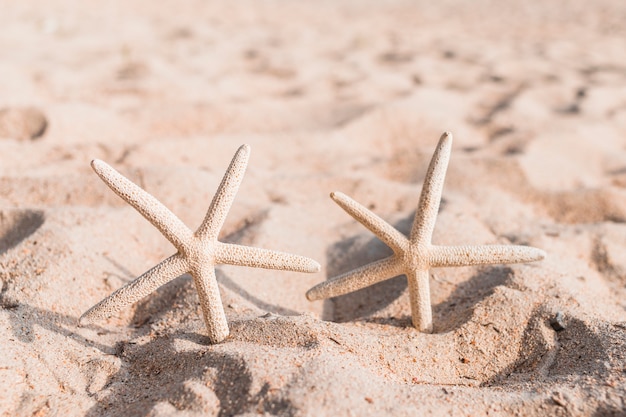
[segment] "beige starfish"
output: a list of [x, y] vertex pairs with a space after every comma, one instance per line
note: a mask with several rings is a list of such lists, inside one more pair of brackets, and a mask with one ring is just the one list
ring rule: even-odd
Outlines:
[[333, 297], [352, 292], [390, 278], [403, 274], [407, 276], [413, 325], [421, 331], [432, 333], [432, 319], [429, 284], [429, 269], [433, 267], [446, 267], [485, 264], [514, 263], [536, 261], [545, 258], [545, 252], [539, 249], [523, 246], [501, 245], [465, 246], [436, 246], [431, 243], [432, 236], [438, 211], [447, 167], [451, 150], [452, 138], [451, 133], [443, 133], [429, 166], [409, 239], [386, 222], [363, 206], [341, 193], [337, 192], [331, 194], [331, 198], [349, 214], [371, 231], [395, 252], [392, 256], [369, 264], [317, 285], [305, 294], [310, 301]]
[[175, 246], [178, 252], [163, 261], [91, 308], [80, 317], [80, 324], [84, 324], [107, 317], [113, 313], [141, 299], [162, 285], [183, 274], [190, 273], [195, 281], [210, 341], [217, 344], [229, 335], [229, 331], [217, 284], [214, 268], [215, 264], [226, 264], [303, 272], [318, 272], [321, 266], [315, 261], [305, 257], [276, 251], [219, 242], [217, 238], [243, 178], [251, 150], [248, 145], [243, 145], [237, 151], [217, 191], [202, 223], [195, 233], [189, 229], [168, 209], [155, 198], [100, 160], [94, 160], [91, 165], [100, 178], [117, 194], [146, 218]]

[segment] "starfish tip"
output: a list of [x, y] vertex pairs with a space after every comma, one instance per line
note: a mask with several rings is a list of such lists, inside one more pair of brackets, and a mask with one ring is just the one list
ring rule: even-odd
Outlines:
[[97, 172], [101, 171], [102, 169], [103, 168], [107, 166], [107, 165], [104, 161], [97, 159], [93, 159], [90, 164], [93, 170]]
[[535, 250], [536, 254], [537, 260], [542, 260], [546, 258], [547, 257], [547, 253], [544, 250], [538, 249]]
[[334, 201], [338, 201], [343, 199], [347, 196], [341, 192], [337, 191], [330, 193], [330, 198], [334, 200]]
[[83, 314], [79, 319], [78, 322], [78, 326], [81, 327], [82, 327], [91, 323], [91, 320], [85, 315], [87, 314]]
[[317, 262], [313, 260], [311, 260], [309, 266], [309, 272], [314, 273], [320, 272], [321, 268], [321, 265]]
[[251, 146], [248, 144], [244, 144], [240, 146], [239, 151], [241, 152], [245, 152], [246, 154], [250, 154], [251, 150]]
[[440, 142], [445, 143], [450, 142], [453, 140], [453, 136], [451, 132], [449, 131], [445, 131], [442, 135], [440, 139]]
[[315, 297], [315, 293], [312, 288], [311, 290], [307, 291], [305, 295], [308, 301], [315, 301], [319, 299], [320, 298]]

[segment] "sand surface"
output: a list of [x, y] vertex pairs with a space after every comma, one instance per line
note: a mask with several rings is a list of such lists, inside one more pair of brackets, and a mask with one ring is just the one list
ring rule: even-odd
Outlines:
[[[26, 1], [1, 0], [0, 9], [0, 416], [219, 416], [244, 415], [315, 416], [388, 415], [600, 416], [625, 414], [626, 398], [626, 4], [622, 0], [529, 2], [463, 1], [175, 1], [119, 0], [95, 3], [74, 0]], [[98, 301], [174, 252], [170, 242], [102, 183], [88, 165], [92, 158], [105, 160], [162, 201], [190, 227], [199, 225], [233, 153], [244, 142], [253, 147], [248, 171], [224, 227], [220, 240], [301, 254], [320, 261], [322, 272], [308, 274], [219, 266], [217, 275], [232, 335], [223, 344], [209, 346], [192, 278], [184, 275], [109, 320], [79, 329], [77, 317]], [[427, 166], [440, 134], [449, 129], [455, 138], [433, 242], [437, 244], [526, 244], [544, 249], [549, 257], [534, 264], [432, 269], [431, 284], [435, 333], [423, 335], [411, 327], [406, 279], [402, 276], [333, 300], [308, 302], [303, 294], [313, 285], [391, 253], [389, 249], [330, 200], [330, 191], [345, 192], [406, 233], [414, 215]], [[565, 329], [557, 332], [550, 323], [558, 315]]]

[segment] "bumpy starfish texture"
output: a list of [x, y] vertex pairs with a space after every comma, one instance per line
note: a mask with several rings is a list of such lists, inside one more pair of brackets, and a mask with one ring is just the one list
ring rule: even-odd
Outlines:
[[143, 298], [159, 287], [185, 273], [191, 273], [197, 289], [204, 318], [211, 343], [219, 343], [230, 334], [221, 300], [214, 268], [216, 264], [225, 264], [302, 272], [318, 272], [321, 266], [313, 260], [305, 257], [282, 252], [219, 242], [217, 238], [243, 178], [250, 153], [250, 146], [244, 145], [239, 148], [226, 172], [203, 221], [195, 233], [190, 230], [174, 214], [155, 198], [100, 160], [94, 160], [91, 164], [94, 170], [111, 189], [146, 218], [174, 245], [178, 252], [163, 261], [133, 281], [119, 289], [84, 313], [79, 320], [81, 325], [108, 317], [113, 313]]
[[451, 133], [444, 133], [439, 142], [428, 169], [409, 239], [397, 230], [366, 208], [342, 193], [336, 192], [331, 194], [331, 198], [350, 215], [371, 231], [394, 251], [393, 255], [341, 275], [311, 288], [306, 295], [310, 301], [334, 297], [358, 290], [384, 280], [403, 274], [407, 276], [413, 325], [421, 331], [431, 333], [433, 328], [429, 284], [429, 269], [433, 267], [447, 267], [486, 264], [517, 263], [541, 260], [545, 257], [545, 252], [534, 247], [507, 245], [458, 246], [438, 246], [431, 243], [432, 236], [438, 212], [447, 167], [451, 151], [452, 137]]

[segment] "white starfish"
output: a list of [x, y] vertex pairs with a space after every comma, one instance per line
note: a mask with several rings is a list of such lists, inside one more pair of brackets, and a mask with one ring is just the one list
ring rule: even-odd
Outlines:
[[441, 138], [428, 168], [409, 239], [379, 217], [360, 204], [339, 192], [332, 193], [331, 198], [349, 214], [371, 231], [395, 252], [392, 256], [369, 264], [319, 284], [308, 291], [305, 296], [311, 301], [333, 297], [352, 292], [390, 278], [403, 274], [407, 276], [413, 325], [421, 331], [432, 333], [432, 319], [429, 284], [429, 269], [433, 267], [446, 267], [485, 264], [516, 263], [542, 260], [546, 252], [532, 247], [507, 245], [461, 246], [438, 246], [431, 243], [432, 236], [438, 212], [445, 176], [451, 150], [452, 134], [445, 132]]
[[91, 164], [94, 170], [111, 189], [146, 218], [174, 245], [178, 252], [163, 261], [133, 281], [119, 289], [84, 313], [80, 319], [80, 324], [84, 324], [107, 317], [113, 313], [141, 299], [162, 285], [183, 274], [190, 273], [196, 285], [210, 341], [217, 344], [229, 335], [229, 331], [217, 284], [214, 268], [215, 264], [226, 264], [303, 272], [318, 272], [321, 266], [313, 260], [305, 257], [276, 251], [219, 242], [217, 238], [244, 175], [250, 153], [250, 147], [244, 144], [238, 150], [225, 174], [202, 223], [195, 233], [186, 227], [174, 214], [155, 198], [100, 160], [94, 160]]

